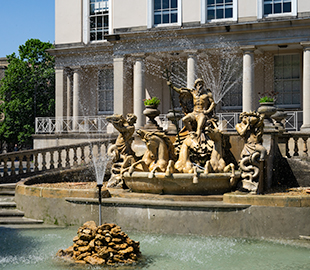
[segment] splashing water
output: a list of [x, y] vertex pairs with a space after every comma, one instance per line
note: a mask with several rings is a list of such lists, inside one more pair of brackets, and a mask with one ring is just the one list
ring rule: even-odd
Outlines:
[[102, 155], [100, 149], [98, 146], [97, 151], [98, 153], [95, 152], [92, 144], [90, 144], [91, 159], [93, 164], [93, 166], [95, 173], [96, 180], [98, 185], [102, 185], [107, 167], [107, 166], [111, 159], [108, 155], [107, 153], [103, 154]]
[[205, 82], [206, 85], [211, 89], [215, 103], [219, 103], [223, 99], [226, 94], [239, 84], [242, 80], [242, 56], [240, 55], [239, 44], [236, 42], [226, 42], [223, 38], [219, 38], [219, 40], [213, 48], [207, 53], [198, 55], [199, 62], [198, 65], [199, 74]]
[[[189, 235], [185, 236], [152, 234], [140, 233], [128, 233], [131, 238], [140, 242], [142, 257], [136, 265], [128, 266], [118, 266], [117, 269], [124, 270], [152, 269], [169, 270], [176, 269], [180, 270], [197, 269], [195, 270], [216, 269], [245, 269], [262, 270], [279, 269], [283, 270], [296, 269], [309, 269], [310, 249], [309, 243], [303, 242], [283, 240], [275, 240], [271, 241], [247, 239], [218, 237], [210, 237]], [[113, 269], [110, 267], [104, 267], [74, 264], [67, 262], [55, 257], [56, 252], [60, 249], [64, 249], [73, 243], [72, 239], [76, 235], [77, 227], [64, 229], [20, 230], [0, 228], [0, 269], [13, 270], [39, 270], [43, 269], [47, 270], [84, 269]]]

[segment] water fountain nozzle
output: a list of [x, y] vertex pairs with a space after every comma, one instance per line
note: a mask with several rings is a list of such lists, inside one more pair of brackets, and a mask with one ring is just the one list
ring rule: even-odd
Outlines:
[[97, 184], [99, 195], [98, 193], [99, 197], [98, 195], [99, 203], [99, 226], [100, 226], [102, 221], [101, 212], [102, 194], [101, 196], [102, 185], [103, 186], [102, 184]]

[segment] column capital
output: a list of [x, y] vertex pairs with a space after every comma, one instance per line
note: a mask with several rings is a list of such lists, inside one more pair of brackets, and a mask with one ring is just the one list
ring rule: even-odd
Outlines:
[[135, 58], [137, 60], [141, 60], [145, 59], [146, 55], [145, 53], [133, 53], [135, 54], [131, 54], [131, 57]]
[[240, 48], [243, 52], [244, 53], [254, 53], [255, 49], [256, 51], [256, 46], [254, 45], [248, 45], [244, 46], [241, 46]]
[[300, 42], [300, 44], [304, 49], [305, 50], [309, 50], [310, 48], [310, 41], [302, 41], [304, 42]]
[[74, 71], [76, 71], [74, 72], [78, 71], [82, 69], [82, 66], [76, 65], [77, 66], [73, 66], [67, 67]]
[[188, 50], [184, 50], [184, 53], [188, 55], [189, 57], [191, 55], [196, 56], [198, 54], [198, 50], [190, 49]]
[[63, 66], [55, 66], [55, 70], [56, 72], [60, 71], [64, 71], [65, 69], [65, 67]]

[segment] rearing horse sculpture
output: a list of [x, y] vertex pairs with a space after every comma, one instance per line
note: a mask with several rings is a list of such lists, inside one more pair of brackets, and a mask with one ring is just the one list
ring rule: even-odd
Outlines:
[[149, 178], [153, 178], [156, 171], [162, 172], [166, 172], [167, 176], [172, 174], [174, 171], [174, 163], [176, 159], [173, 145], [169, 138], [165, 134], [161, 132], [148, 132], [140, 129], [136, 132], [142, 139], [146, 143], [147, 149], [145, 153], [140, 161], [136, 162], [129, 167], [129, 173], [132, 174], [139, 164], [139, 170], [146, 171], [150, 171]]

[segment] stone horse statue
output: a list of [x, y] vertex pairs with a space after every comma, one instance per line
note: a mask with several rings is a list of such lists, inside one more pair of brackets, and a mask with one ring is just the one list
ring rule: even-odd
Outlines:
[[174, 163], [176, 159], [173, 143], [170, 140], [164, 133], [160, 132], [149, 132], [139, 129], [141, 130], [137, 130], [137, 134], [141, 137], [144, 142], [146, 143], [147, 149], [141, 160], [136, 162], [130, 166], [128, 170], [129, 174], [131, 174], [137, 169], [140, 171], [150, 171], [149, 178], [154, 177], [156, 171], [159, 172], [165, 172], [167, 176], [171, 175], [174, 171]]

